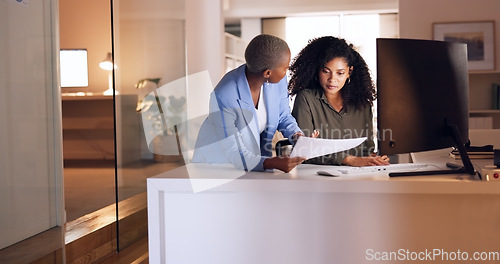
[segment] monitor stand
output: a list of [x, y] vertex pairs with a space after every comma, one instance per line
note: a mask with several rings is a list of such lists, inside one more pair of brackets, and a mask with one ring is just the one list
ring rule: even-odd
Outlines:
[[391, 177], [415, 176], [430, 175], [455, 174], [466, 174], [475, 175], [475, 170], [471, 161], [468, 155], [464, 144], [463, 143], [461, 135], [456, 125], [447, 125], [447, 128], [455, 143], [459, 152], [463, 165], [463, 167], [455, 168], [457, 169], [443, 170], [417, 171], [401, 172], [393, 172], [389, 173], [390, 178]]

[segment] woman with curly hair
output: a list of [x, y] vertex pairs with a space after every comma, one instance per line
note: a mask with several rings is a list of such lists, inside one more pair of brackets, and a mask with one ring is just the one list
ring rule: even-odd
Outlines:
[[319, 131], [319, 138], [336, 139], [367, 137], [366, 141], [358, 147], [343, 152], [335, 153], [307, 160], [305, 163], [358, 166], [385, 165], [389, 164], [388, 156], [377, 156], [374, 152], [373, 121], [372, 107], [376, 94], [373, 81], [366, 63], [360, 55], [354, 48], [352, 44], [348, 44], [345, 40], [329, 36], [311, 39], [308, 44], [294, 59], [290, 67], [291, 77], [288, 88], [290, 93], [295, 99], [292, 113], [303, 132], [307, 135], [315, 130]]

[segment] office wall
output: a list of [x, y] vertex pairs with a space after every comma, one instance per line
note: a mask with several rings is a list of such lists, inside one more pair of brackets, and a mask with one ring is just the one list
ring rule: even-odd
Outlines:
[[111, 22], [110, 1], [102, 0], [87, 0], [83, 1], [65, 0], [59, 0], [60, 32], [60, 49], [87, 49], [88, 53], [88, 74], [89, 82], [88, 87], [63, 88], [61, 92], [84, 92], [101, 93], [108, 89], [108, 71], [104, 70], [99, 67], [99, 63], [106, 57], [107, 52], [111, 52]]
[[[208, 70], [211, 78], [212, 82], [217, 83], [223, 75], [224, 71], [224, 23], [222, 13], [222, 0], [185, 0], [186, 4], [186, 32], [187, 64], [188, 74], [192, 74]], [[200, 45], [202, 43], [205, 45]]]
[[223, 25], [221, 0], [209, 0], [170, 1], [152, 0], [141, 2], [127, 0], [116, 2], [115, 7], [115, 46], [118, 66], [117, 73], [117, 85], [122, 93], [129, 94], [136, 94], [135, 84], [139, 79], [161, 77], [160, 85], [171, 82], [183, 77], [187, 74], [192, 74], [200, 71], [209, 70], [213, 81], [218, 81], [223, 74]]
[[250, 42], [255, 36], [259, 35], [262, 31], [262, 22], [260, 18], [244, 18], [242, 19], [241, 20], [241, 36], [242, 40], [246, 43]]
[[[109, 88], [108, 78], [110, 72], [99, 67], [99, 63], [104, 60], [108, 52], [111, 52], [111, 20], [110, 1], [102, 0], [75, 1], [70, 0], [59, 0], [59, 40], [61, 49], [86, 49], [88, 62], [88, 87], [81, 87], [61, 88], [62, 94], [82, 92], [99, 96]], [[63, 98], [64, 159], [69, 160], [114, 160], [113, 107], [113, 102], [111, 96], [106, 100], [75, 97]]]
[[[202, 113], [208, 113], [208, 97], [213, 88], [213, 84], [217, 83], [224, 73], [224, 50], [222, 6], [221, 0], [187, 0], [183, 1], [173, 0], [151, 0], [143, 2], [126, 0], [117, 2], [114, 12], [115, 41], [116, 61], [118, 65], [116, 83], [120, 90], [121, 95], [127, 94], [134, 95], [141, 99], [147, 94], [152, 92], [151, 86], [141, 90], [135, 88], [136, 81], [146, 78], [161, 78], [159, 85], [162, 91], [167, 93], [171, 92], [176, 98], [183, 97], [188, 101], [181, 115], [185, 118], [191, 118]], [[127, 126], [121, 126], [122, 130], [117, 132], [119, 143], [118, 148], [123, 148], [119, 152], [122, 158], [121, 163], [129, 162], [134, 160], [133, 155], [139, 153], [143, 159], [151, 158], [152, 154], [148, 149], [144, 137], [142, 120], [135, 127], [131, 124]], [[208, 71], [212, 84], [194, 86], [186, 81], [185, 76]], [[119, 111], [122, 121], [136, 118], [141, 115], [135, 112], [135, 108], [123, 104]], [[172, 155], [178, 152], [175, 137], [168, 135], [165, 140], [169, 142], [167, 149], [168, 155]], [[168, 100], [162, 106], [168, 109]]]
[[[61, 115], [57, 73], [57, 1], [50, 0], [30, 1], [28, 6], [12, 1], [0, 1], [0, 74], [0, 209], [0, 249], [20, 241], [41, 232], [63, 224], [62, 174]], [[60, 245], [64, 242], [61, 236]]]
[[496, 0], [441, 0], [437, 1], [431, 0], [399, 0], [400, 32], [400, 38], [433, 39], [433, 23], [438, 22], [453, 22], [482, 21], [491, 20], [496, 21], [495, 34], [496, 68], [500, 67], [500, 57], [498, 54], [500, 51], [500, 26], [498, 26], [500, 6], [500, 1]]
[[262, 33], [269, 34], [280, 37], [281, 38], [286, 39], [286, 19], [284, 18], [272, 18], [268, 19], [263, 19], [262, 24]]
[[291, 15], [313, 13], [323, 13], [343, 11], [378, 10], [378, 11], [385, 10], [397, 10], [398, 4], [398, 0], [351, 0], [347, 1], [343, 0], [308, 0], [307, 2], [303, 0], [278, 0], [274, 1], [262, 0], [254, 0], [250, 1], [246, 0], [232, 0], [227, 2], [224, 14], [227, 19], [238, 17], [282, 17]]
[[[153, 159], [153, 154], [148, 148], [144, 134], [141, 113], [135, 112], [137, 101], [153, 91], [156, 86], [150, 85], [142, 89], [136, 89], [135, 85], [139, 80], [149, 78], [161, 78], [159, 86], [163, 85], [183, 77], [186, 71], [185, 54], [185, 40], [184, 1], [163, 1], [155, 0], [143, 1], [125, 0], [115, 2], [113, 13], [114, 18], [115, 48], [115, 59], [118, 66], [116, 73], [116, 86], [120, 93], [119, 102], [117, 106], [117, 124], [119, 128], [116, 132], [119, 164], [126, 164], [142, 159]], [[122, 101], [123, 95], [130, 95], [129, 103]], [[175, 138], [169, 137], [170, 142], [175, 142]], [[135, 97], [135, 103], [131, 98]]]
[[[500, 20], [499, 14], [500, 8], [500, 1], [496, 0], [442, 0], [438, 1], [428, 0], [399, 0], [400, 30], [400, 38], [433, 39], [433, 23], [438, 22], [456, 22], [479, 21], [495, 21], [495, 45], [494, 49], [495, 55], [495, 71], [474, 73], [469, 74], [469, 108], [472, 110], [479, 110], [490, 109], [492, 103], [491, 84], [500, 82], [500, 27], [498, 23]], [[500, 126], [498, 113], [494, 119], [494, 127], [497, 128]]]

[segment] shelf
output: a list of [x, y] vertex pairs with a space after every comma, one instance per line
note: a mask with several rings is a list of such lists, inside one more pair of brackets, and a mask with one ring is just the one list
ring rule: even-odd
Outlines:
[[244, 57], [244, 54], [246, 46], [246, 42], [244, 41], [239, 37], [233, 35], [226, 32], [225, 35], [225, 45], [226, 55], [229, 54], [239, 57]]
[[87, 94], [81, 95], [77, 93], [64, 93], [60, 94], [62, 95], [61, 97], [63, 101], [74, 101], [93, 100], [112, 100], [113, 98], [113, 96], [104, 95], [100, 94], [92, 95], [94, 94]]
[[500, 74], [500, 71], [496, 70], [486, 70], [478, 71], [480, 70], [476, 70], [474, 71], [469, 71], [469, 74]]
[[245, 63], [244, 54], [245, 48], [247, 43], [239, 37], [233, 35], [226, 32], [225, 35], [225, 66], [226, 72], [236, 68], [241, 65]]
[[483, 110], [470, 110], [469, 113], [472, 114], [500, 114], [500, 110], [494, 109], [485, 109]]
[[245, 58], [241, 56], [234, 55], [232, 54], [226, 53], [225, 56], [226, 58], [233, 59], [233, 60], [245, 62]]

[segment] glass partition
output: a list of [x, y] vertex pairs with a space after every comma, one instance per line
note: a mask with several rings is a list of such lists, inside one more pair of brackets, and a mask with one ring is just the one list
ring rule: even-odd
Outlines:
[[[113, 2], [113, 25], [114, 59], [117, 66], [114, 72], [114, 81], [116, 94], [116, 109], [117, 187], [119, 230], [119, 247], [124, 248], [139, 238], [147, 236], [146, 179], [160, 173], [183, 165], [178, 146], [178, 138], [173, 127], [165, 129], [165, 122], [173, 122], [177, 119], [182, 119], [183, 108], [186, 105], [183, 78], [186, 74], [184, 1], [172, 0], [149, 0], [145, 1], [121, 0]], [[179, 83], [181, 89], [175, 91], [165, 87], [174, 82]], [[158, 94], [158, 91], [168, 89], [167, 94]]]

